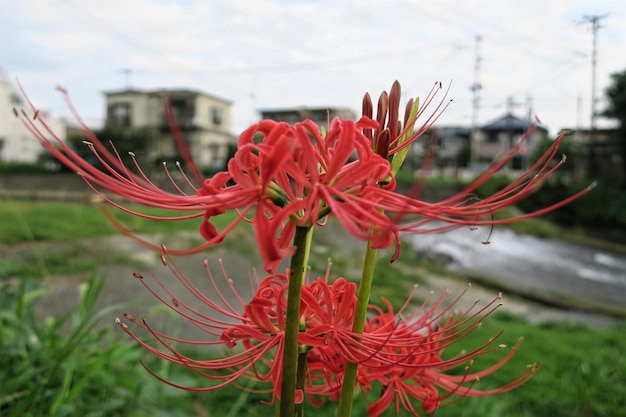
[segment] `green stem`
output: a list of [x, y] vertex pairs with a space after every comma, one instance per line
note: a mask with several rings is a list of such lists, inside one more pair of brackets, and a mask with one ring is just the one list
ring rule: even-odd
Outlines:
[[[304, 391], [305, 382], [306, 376], [306, 359], [308, 351], [308, 347], [304, 346], [299, 349], [298, 358], [298, 365], [296, 381], [296, 389]], [[294, 417], [304, 417], [304, 401], [300, 403], [295, 405]]]
[[300, 319], [301, 290], [305, 275], [310, 248], [312, 227], [296, 227], [294, 239], [295, 252], [291, 259], [285, 328], [283, 354], [283, 361], [281, 395], [281, 399], [278, 405], [280, 417], [295, 417], [295, 401], [296, 383], [298, 368], [298, 338]]
[[[367, 246], [364, 259], [361, 280], [359, 288], [357, 303], [352, 330], [354, 333], [361, 334], [364, 330], [374, 273], [377, 250], [372, 248], [370, 240]], [[341, 394], [337, 412], [337, 417], [349, 417], [351, 414], [353, 401], [354, 389], [356, 384], [357, 364], [348, 362], [344, 371], [344, 375]]]

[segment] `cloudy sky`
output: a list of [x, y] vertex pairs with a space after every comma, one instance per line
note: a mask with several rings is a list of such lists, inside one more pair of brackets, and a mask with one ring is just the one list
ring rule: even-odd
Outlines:
[[[166, 87], [198, 89], [233, 101], [234, 134], [258, 119], [257, 109], [303, 106], [341, 106], [359, 110], [362, 94], [367, 91], [376, 96], [396, 79], [402, 82], [404, 97], [425, 95], [435, 81], [452, 82], [449, 97], [455, 99], [439, 124], [471, 124], [473, 111], [470, 87], [475, 81], [476, 57], [480, 57], [478, 80], [482, 85], [478, 121], [484, 124], [505, 113], [509, 102], [514, 113], [525, 116], [532, 110], [554, 134], [562, 127], [589, 126], [591, 106], [592, 16], [601, 17], [597, 34], [597, 79], [599, 107], [611, 73], [626, 70], [626, 2], [622, 0], [500, 0], [375, 0], [208, 0], [19, 0], [0, 4], [0, 67], [11, 80], [18, 77], [35, 103], [59, 117], [70, 116], [54, 86], [61, 85], [68, 89], [77, 108], [89, 124], [97, 128], [105, 115], [103, 92], [125, 88], [154, 89]], [[477, 49], [477, 35], [482, 38]]]

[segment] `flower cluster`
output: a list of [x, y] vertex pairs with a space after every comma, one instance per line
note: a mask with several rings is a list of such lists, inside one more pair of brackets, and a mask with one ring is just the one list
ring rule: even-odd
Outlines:
[[[586, 193], [588, 188], [550, 207], [516, 217], [496, 218], [494, 213], [523, 199], [564, 162], [555, 160], [562, 137], [558, 138], [546, 153], [510, 185], [485, 198], [478, 198], [473, 192], [508, 163], [530, 137], [532, 129], [511, 149], [461, 192], [436, 204], [419, 200], [419, 184], [407, 195], [397, 192], [395, 178], [411, 145], [427, 131], [447, 107], [447, 90], [438, 100], [441, 84], [437, 83], [420, 108], [418, 100], [410, 100], [400, 119], [400, 85], [396, 81], [389, 92], [382, 92], [375, 110], [368, 94], [363, 98], [363, 115], [358, 121], [333, 119], [325, 131], [308, 119], [293, 125], [263, 119], [240, 134], [236, 151], [225, 170], [209, 178], [201, 178], [170, 111], [169, 115], [174, 137], [195, 179], [190, 179], [178, 163], [180, 185], [164, 164], [164, 170], [175, 192], [156, 187], [130, 153], [132, 165], [127, 167], [114, 147], [112, 153], [77, 117], [89, 139], [86, 143], [103, 169], [94, 167], [53, 134], [29, 101], [35, 116], [15, 112], [49, 152], [83, 177], [88, 186], [114, 207], [147, 218], [173, 221], [197, 218], [204, 243], [193, 248], [169, 249], [146, 242], [118, 223], [119, 228], [143, 244], [161, 252], [163, 261], [189, 292], [204, 304], [197, 309], [169, 290], [154, 273], [155, 289], [139, 274], [135, 275], [158, 299], [209, 336], [208, 341], [192, 341], [170, 337], [128, 314], [125, 319], [154, 336], [154, 345], [135, 335], [128, 325], [118, 320], [123, 330], [153, 353], [207, 378], [208, 386], [189, 389], [213, 390], [243, 379], [267, 383], [280, 417], [300, 416], [305, 396], [315, 405], [338, 401], [338, 417], [350, 416], [353, 394], [358, 387], [369, 402], [368, 415], [377, 416], [390, 406], [417, 416], [420, 410], [430, 413], [462, 396], [478, 396], [507, 391], [526, 381], [537, 370], [534, 364], [510, 383], [495, 390], [481, 391], [474, 384], [506, 364], [517, 351], [518, 344], [488, 369], [474, 370], [472, 359], [507, 347], [496, 344], [497, 336], [471, 350], [450, 355], [458, 342], [472, 333], [499, 305], [499, 297], [480, 309], [475, 305], [459, 314], [454, 308], [460, 297], [450, 302], [447, 292], [411, 312], [408, 301], [398, 312], [386, 301], [381, 308], [369, 304], [377, 250], [396, 246], [392, 260], [399, 256], [401, 233], [435, 233], [466, 225], [497, 225], [536, 216], [561, 206]], [[221, 292], [206, 263], [214, 298], [201, 291], [173, 264], [171, 256], [193, 253], [220, 243], [240, 221], [251, 221], [267, 276], [257, 282], [252, 299], [247, 303], [237, 293], [231, 279], [226, 277], [236, 304]], [[346, 232], [366, 242], [362, 274], [358, 284], [343, 278], [330, 279], [330, 269], [323, 278], [308, 280], [307, 273], [312, 231], [323, 225], [332, 216]], [[172, 342], [230, 348], [232, 353], [217, 359], [194, 359], [171, 347]], [[120, 200], [175, 211], [172, 217], [157, 217], [127, 208]], [[238, 213], [230, 225], [219, 231], [212, 223], [213, 217], [229, 211]], [[291, 264], [285, 273], [277, 273], [280, 262], [290, 257]]]
[[[298, 350], [306, 359], [306, 373], [296, 395], [296, 402], [303, 402], [305, 395], [316, 406], [338, 401], [343, 382], [342, 375], [348, 361], [360, 364], [356, 384], [367, 398], [374, 392], [383, 392], [368, 408], [368, 416], [378, 416], [392, 404], [398, 412], [401, 407], [416, 415], [421, 407], [428, 414], [446, 402], [462, 396], [479, 396], [508, 391], [520, 385], [533, 375], [537, 368], [533, 364], [508, 385], [491, 391], [481, 391], [473, 388], [474, 383], [500, 368], [513, 357], [517, 349], [517, 344], [502, 358], [489, 368], [476, 372], [471, 369], [472, 359], [508, 347], [497, 343], [498, 335], [477, 348], [444, 359], [444, 351], [475, 331], [483, 320], [500, 306], [500, 296], [478, 309], [478, 299], [462, 313], [455, 310], [464, 293], [450, 301], [451, 291], [445, 291], [434, 300], [428, 298], [412, 314], [406, 310], [413, 298], [413, 292], [398, 312], [383, 298], [383, 307], [370, 305], [365, 331], [357, 334], [352, 329], [357, 300], [357, 285], [341, 277], [331, 279], [329, 265], [324, 276], [303, 284], [299, 317]], [[160, 357], [187, 368], [211, 381], [207, 387], [184, 387], [155, 376], [167, 383], [180, 388], [201, 391], [214, 390], [241, 379], [249, 379], [257, 383], [266, 383], [270, 388], [255, 387], [254, 392], [272, 392], [272, 398], [280, 400], [282, 353], [284, 346], [289, 272], [267, 275], [258, 282], [251, 301], [244, 302], [223, 269], [231, 294], [221, 292], [205, 258], [205, 269], [217, 302], [205, 296], [178, 268], [169, 255], [165, 254], [161, 258], [192, 298], [199, 300], [203, 308], [193, 307], [184, 295], [173, 293], [155, 274], [151, 274], [156, 288], [141, 275], [135, 274], [144, 286], [172, 310], [207, 333], [214, 341], [199, 341], [174, 338], [154, 330], [145, 320], [139, 321], [129, 314], [124, 315], [127, 321], [150, 333], [156, 342], [156, 346], [138, 335], [126, 324], [118, 320], [118, 324], [139, 343]], [[230, 356], [197, 360], [184, 355], [172, 346], [171, 342], [194, 345], [223, 345], [233, 350]], [[447, 372], [460, 367], [465, 369], [461, 374]], [[237, 305], [230, 305], [229, 298], [236, 300]]]
[[[531, 136], [533, 128], [504, 156], [462, 191], [447, 199], [436, 203], [427, 203], [411, 195], [404, 195], [395, 191], [395, 175], [408, 149], [435, 121], [445, 107], [445, 95], [421, 127], [414, 128], [426, 107], [417, 111], [418, 105], [410, 101], [404, 116], [404, 125], [398, 118], [400, 87], [396, 81], [390, 93], [380, 95], [376, 117], [372, 113], [371, 99], [366, 94], [363, 107], [364, 116], [358, 121], [334, 119], [325, 135], [310, 119], [293, 125], [265, 120], [250, 127], [240, 135], [236, 152], [226, 170], [204, 180], [198, 187], [183, 174], [185, 185], [193, 189], [195, 194], [188, 194], [171, 179], [178, 193], [160, 189], [149, 180], [131, 155], [137, 175], [123, 164], [120, 155], [110, 152], [83, 124], [90, 148], [107, 172], [94, 167], [53, 134], [44, 121], [21, 117], [24, 123], [50, 153], [82, 176], [89, 186], [113, 206], [145, 218], [156, 218], [148, 214], [135, 212], [121, 205], [100, 190], [107, 191], [118, 197], [147, 206], [169, 209], [183, 214], [160, 218], [168, 221], [201, 218], [200, 232], [207, 242], [193, 248], [170, 251], [176, 254], [195, 253], [220, 242], [243, 219], [253, 222], [259, 249], [267, 271], [273, 270], [280, 260], [293, 254], [291, 243], [295, 227], [322, 224], [328, 216], [335, 216], [347, 232], [363, 240], [371, 241], [374, 248], [387, 248], [395, 242], [398, 251], [400, 233], [436, 233], [462, 226], [492, 225], [512, 222], [540, 215], [564, 205], [589, 190], [584, 190], [554, 205], [535, 212], [507, 218], [493, 219], [494, 213], [524, 198], [557, 169], [563, 161], [552, 165], [563, 137], [559, 137], [541, 158], [507, 187], [484, 199], [478, 199], [473, 192], [508, 163]], [[240, 213], [230, 226], [219, 232], [211, 223], [211, 217], [235, 209]], [[131, 233], [134, 238], [156, 251], [161, 249]], [[436, 89], [426, 98], [429, 105], [436, 97]], [[418, 220], [400, 222], [407, 217]]]

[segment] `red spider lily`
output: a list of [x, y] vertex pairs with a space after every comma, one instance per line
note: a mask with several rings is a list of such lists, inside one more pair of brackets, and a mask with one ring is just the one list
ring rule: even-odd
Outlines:
[[[351, 330], [356, 301], [356, 284], [340, 277], [329, 283], [330, 268], [326, 270], [326, 276], [303, 285], [300, 313], [301, 329], [298, 336], [299, 350], [306, 355], [307, 377], [295, 398], [301, 402], [306, 394], [314, 405], [337, 400], [341, 384], [341, 373], [347, 361], [360, 362], [358, 385], [367, 393], [376, 384], [385, 388], [383, 396], [372, 404], [370, 415], [377, 415], [376, 410], [403, 392], [424, 404], [440, 405], [450, 396], [483, 395], [478, 391], [463, 385], [496, 370], [512, 357], [516, 348], [497, 364], [482, 372], [460, 376], [446, 375], [445, 371], [466, 364], [476, 357], [490, 353], [499, 348], [493, 347], [497, 336], [475, 350], [442, 360], [442, 352], [473, 332], [479, 322], [495, 310], [497, 299], [475, 312], [470, 307], [465, 313], [455, 315], [450, 313], [463, 294], [447, 305], [448, 291], [431, 303], [427, 301], [413, 314], [401, 319], [409, 301], [396, 313], [387, 302], [385, 308], [371, 306], [371, 317], [363, 334], [354, 334]], [[232, 294], [228, 296], [221, 291], [205, 261], [206, 270], [216, 301], [203, 294], [180, 270], [166, 251], [162, 256], [163, 261], [189, 294], [204, 305], [197, 307], [169, 289], [152, 273], [156, 288], [147, 283], [143, 276], [135, 274], [144, 286], [169, 308], [206, 333], [211, 340], [195, 341], [168, 336], [154, 329], [144, 320], [139, 321], [127, 313], [124, 318], [150, 333], [156, 342], [156, 346], [135, 335], [127, 325], [117, 320], [122, 329], [151, 352], [162, 358], [187, 368], [211, 382], [205, 387], [185, 387], [151, 373], [161, 380], [175, 387], [197, 391], [211, 391], [243, 379], [272, 384], [272, 388], [253, 391], [272, 393], [272, 400], [280, 398], [282, 355], [289, 273], [268, 275], [257, 284], [251, 301], [246, 304], [238, 294], [231, 279], [222, 271]], [[186, 356], [173, 347], [171, 343], [188, 344], [195, 346], [222, 346], [233, 350], [229, 355], [215, 359], [199, 360]], [[526, 374], [497, 392], [510, 389], [528, 379]], [[438, 396], [438, 389], [448, 390], [448, 394]], [[398, 394], [387, 394], [388, 389]], [[233, 305], [228, 298], [236, 300]]]
[[[486, 369], [476, 372], [472, 371], [473, 359], [507, 347], [503, 345], [494, 345], [501, 333], [474, 350], [444, 360], [444, 351], [454, 345], [477, 329], [483, 319], [494, 311], [500, 304], [494, 305], [500, 297], [473, 313], [470, 312], [476, 304], [462, 314], [451, 313], [449, 309], [458, 302], [460, 297], [453, 301], [451, 305], [439, 311], [441, 304], [448, 294], [444, 293], [431, 307], [409, 319], [397, 324], [399, 334], [391, 338], [382, 348], [381, 353], [360, 366], [358, 381], [366, 398], [371, 397], [367, 393], [373, 390], [373, 386], [379, 386], [380, 392], [379, 397], [372, 401], [367, 410], [369, 417], [377, 417], [393, 404], [395, 410], [399, 415], [401, 407], [413, 415], [418, 416], [421, 408], [427, 413], [433, 413], [438, 407], [453, 403], [466, 396], [485, 396], [505, 392], [520, 386], [533, 376], [537, 369], [535, 364], [529, 365], [525, 371], [507, 385], [495, 389], [482, 391], [474, 388], [475, 383], [501, 368], [515, 355], [521, 340], [500, 360]], [[390, 313], [380, 313], [370, 325], [386, 327], [393, 322]], [[389, 365], [379, 362], [381, 358], [389, 359], [399, 358], [401, 362]], [[447, 372], [458, 367], [464, 367], [465, 371], [459, 375], [452, 375]]]
[[[447, 107], [449, 103], [445, 101], [447, 91], [423, 124], [417, 128], [416, 124], [417, 120], [422, 118], [423, 114], [436, 97], [438, 92], [442, 87], [441, 83], [437, 82], [424, 101], [424, 105], [420, 106], [412, 98], [407, 102], [403, 122], [399, 118], [401, 91], [400, 83], [396, 80], [392, 85], [389, 93], [383, 90], [378, 101], [376, 117], [373, 117], [373, 107], [370, 95], [366, 93], [363, 98], [362, 111], [363, 116], [376, 120], [379, 124], [375, 130], [368, 129], [364, 130], [364, 134], [372, 143], [372, 148], [382, 156], [402, 159], [404, 154], [393, 156], [403, 151], [407, 151], [409, 146], [431, 127]], [[398, 168], [401, 163], [399, 160]]]
[[[187, 368], [211, 381], [208, 387], [184, 387], [150, 372], [162, 381], [179, 388], [200, 391], [214, 390], [243, 378], [272, 384], [273, 389], [256, 391], [263, 392], [272, 392], [272, 399], [280, 398], [282, 359], [289, 273], [268, 275], [258, 283], [250, 302], [245, 303], [238, 294], [231, 280], [221, 268], [233, 296], [228, 297], [221, 292], [205, 260], [205, 267], [217, 302], [204, 295], [179, 269], [168, 254], [164, 252], [162, 259], [187, 292], [202, 303], [205, 307], [197, 308], [167, 288], [155, 274], [150, 273], [158, 288], [152, 288], [141, 275], [135, 274], [142, 284], [164, 304], [207, 334], [212, 341], [192, 341], [168, 336], [154, 329], [144, 320], [139, 321], [129, 314], [124, 314], [125, 318], [151, 334], [157, 342], [155, 347], [134, 334], [127, 325], [117, 320], [123, 330], [151, 352], [164, 359]], [[302, 290], [301, 319], [306, 326], [299, 335], [299, 344], [306, 350], [326, 351], [337, 339], [336, 334], [348, 334], [352, 325], [352, 316], [356, 302], [356, 285], [339, 277], [331, 285], [328, 281], [329, 269], [325, 276], [305, 285]], [[234, 350], [229, 356], [211, 360], [197, 360], [184, 355], [172, 346], [172, 342], [197, 346], [221, 346]], [[295, 397], [301, 402], [304, 396], [304, 388]], [[234, 298], [237, 305], [230, 304], [228, 298]]]
[[[505, 345], [495, 345], [500, 333], [475, 349], [449, 358], [444, 358], [444, 351], [451, 348], [478, 329], [480, 322], [500, 306], [500, 296], [474, 312], [478, 300], [462, 314], [452, 311], [465, 293], [448, 303], [449, 292], [445, 292], [432, 303], [427, 299], [416, 312], [406, 317], [402, 317], [408, 302], [395, 314], [390, 304], [385, 302], [386, 309], [370, 306], [371, 314], [363, 334], [342, 338], [342, 342], [333, 344], [323, 352], [310, 352], [307, 361], [307, 368], [312, 380], [307, 390], [312, 404], [321, 405], [327, 400], [334, 401], [338, 399], [342, 384], [341, 375], [347, 361], [359, 362], [357, 384], [367, 399], [371, 392], [380, 392], [379, 397], [372, 401], [367, 411], [369, 416], [378, 416], [393, 403], [397, 413], [401, 407], [418, 416], [418, 408], [432, 414], [437, 407], [449, 404], [465, 396], [479, 396], [505, 392], [515, 388], [527, 381], [536, 372], [536, 366], [532, 365], [512, 382], [502, 387], [487, 391], [481, 391], [473, 388], [474, 383], [499, 369], [513, 357], [519, 346], [519, 342], [498, 362], [486, 369], [476, 372], [470, 372], [473, 359], [503, 349]], [[464, 366], [466, 371], [460, 375], [451, 375], [446, 372]], [[422, 406], [416, 408], [416, 402]], [[373, 390], [378, 385], [379, 391]]]
[[[309, 120], [292, 126], [267, 120], [251, 127], [241, 135], [237, 152], [228, 167], [228, 175], [217, 176], [205, 182], [197, 194], [204, 196], [235, 194], [247, 202], [240, 208], [243, 214], [255, 209], [253, 221], [260, 250], [266, 262], [266, 269], [271, 270], [284, 257], [292, 253], [289, 247], [296, 226], [307, 226], [322, 223], [327, 215], [335, 216], [343, 227], [353, 235], [365, 240], [371, 240], [374, 248], [390, 247], [394, 239], [399, 249], [399, 232], [418, 233], [438, 232], [465, 225], [490, 225], [510, 222], [539, 215], [568, 203], [588, 191], [584, 190], [559, 203], [539, 211], [511, 218], [494, 220], [493, 215], [497, 210], [513, 204], [531, 193], [540, 182], [555, 171], [561, 163], [551, 166], [562, 138], [558, 139], [549, 151], [526, 172], [510, 185], [488, 198], [478, 199], [472, 192], [502, 168], [532, 134], [532, 128], [518, 145], [462, 192], [446, 200], [432, 204], [394, 192], [395, 183], [391, 167], [403, 145], [416, 139], [415, 135], [406, 138], [406, 129], [399, 132], [386, 128], [377, 137], [388, 136], [388, 151], [381, 151], [382, 141], [377, 142], [378, 152], [374, 152], [371, 138], [366, 134], [377, 125], [368, 118], [362, 118], [358, 123], [335, 119], [325, 137], [321, 135], [317, 126]], [[213, 215], [221, 213], [225, 205], [220, 205], [219, 209], [207, 209], [201, 230], [204, 237], [210, 241], [222, 237], [209, 222]], [[407, 215], [420, 216], [421, 220], [399, 225], [397, 220]], [[434, 220], [444, 221], [445, 225], [428, 228], [424, 225]], [[226, 185], [227, 178], [233, 180], [235, 185]], [[401, 143], [395, 135], [400, 135], [404, 138]], [[392, 155], [391, 164], [385, 157]], [[392, 217], [385, 216], [382, 212], [390, 213]]]
[[[442, 232], [462, 226], [494, 225], [510, 223], [541, 215], [570, 203], [589, 191], [594, 184], [562, 201], [535, 212], [502, 219], [494, 219], [494, 213], [523, 199], [533, 192], [538, 185], [557, 170], [565, 161], [565, 157], [555, 163], [560, 145], [564, 138], [563, 134], [559, 135], [550, 148], [528, 169], [508, 186], [487, 198], [481, 199], [474, 195], [474, 191], [505, 167], [516, 154], [526, 146], [526, 142], [531, 138], [536, 126], [532, 125], [519, 142], [463, 190], [448, 199], [432, 204], [417, 199], [422, 188], [420, 180], [407, 196], [391, 192], [387, 189], [377, 191], [369, 197], [377, 202], [377, 208], [389, 213], [394, 223], [399, 224], [408, 215], [418, 215], [422, 219], [395, 226], [398, 232], [421, 234]], [[437, 83], [426, 98], [425, 104], [418, 109], [412, 99], [407, 103], [403, 122], [399, 119], [401, 90], [400, 85], [396, 80], [388, 93], [384, 90], [378, 100], [377, 112], [374, 117], [372, 102], [368, 93], [363, 98], [363, 116], [376, 119], [379, 124], [376, 130], [363, 130], [364, 135], [369, 138], [374, 149], [381, 155], [389, 159], [394, 173], [400, 168], [408, 147], [432, 126], [449, 104], [445, 102], [446, 91], [442, 99], [420, 127], [416, 127], [416, 123], [427, 107], [435, 100], [437, 90], [441, 88], [441, 83]], [[422, 175], [429, 173], [432, 157], [422, 169]], [[432, 221], [444, 222], [431, 227], [425, 227]]]
[[[179, 388], [197, 391], [211, 391], [232, 383], [241, 378], [251, 379], [257, 381], [270, 381], [280, 377], [280, 349], [283, 341], [278, 328], [269, 325], [270, 310], [250, 317], [247, 313], [254, 310], [258, 303], [254, 301], [247, 305], [238, 294], [232, 282], [221, 268], [233, 296], [229, 297], [220, 290], [205, 260], [205, 266], [212, 290], [216, 295], [217, 301], [205, 296], [178, 268], [168, 254], [163, 254], [162, 259], [187, 292], [203, 304], [203, 308], [198, 308], [170, 290], [155, 274], [150, 273], [157, 285], [155, 289], [139, 274], [134, 274], [148, 290], [165, 305], [208, 335], [209, 340], [203, 341], [187, 340], [166, 335], [154, 329], [144, 320], [139, 321], [129, 314], [124, 314], [125, 318], [151, 334], [157, 342], [155, 347], [134, 334], [126, 324], [116, 320], [123, 330], [144, 347], [156, 355], [173, 363], [183, 366], [211, 381], [208, 387], [186, 387], [164, 379], [146, 367], [155, 377], [168, 384]], [[173, 347], [172, 343], [188, 344], [196, 347], [205, 346], [233, 347], [241, 341], [245, 348], [228, 356], [210, 360], [197, 360], [184, 355]], [[271, 361], [263, 359], [267, 356], [276, 359], [273, 366], [267, 370], [261, 366]], [[241, 331], [242, 327], [238, 323], [248, 323], [253, 332], [245, 333]], [[261, 293], [266, 292], [270, 284], [258, 288]], [[236, 304], [232, 305], [228, 298], [234, 298]], [[274, 278], [270, 276], [266, 281], [269, 282]], [[263, 317], [268, 318], [264, 323]]]
[[[249, 195], [250, 199], [244, 211], [256, 205], [253, 223], [261, 253], [266, 262], [266, 268], [270, 269], [284, 257], [291, 254], [290, 245], [296, 226], [310, 226], [322, 222], [326, 215], [333, 214], [351, 234], [365, 239], [369, 238], [369, 225], [373, 222], [389, 222], [386, 218], [372, 208], [366, 209], [353, 203], [353, 196], [362, 196], [379, 187], [379, 183], [389, 175], [389, 163], [373, 151], [370, 143], [360, 131], [376, 126], [371, 120], [364, 118], [357, 122], [334, 119], [326, 136], [322, 136], [318, 126], [310, 120], [292, 126], [267, 120], [255, 125], [243, 132], [239, 139], [237, 152], [228, 165], [228, 171], [235, 184], [230, 191]], [[210, 240], [215, 229], [208, 223], [213, 211], [205, 215], [203, 235]], [[212, 193], [215, 183], [211, 180], [198, 192], [202, 195]], [[351, 158], [356, 152], [356, 159]]]
[[[179, 220], [202, 217], [200, 231], [206, 242], [194, 248], [183, 250], [170, 250], [174, 254], [194, 253], [220, 242], [242, 219], [253, 222], [259, 249], [267, 270], [272, 271], [283, 258], [292, 254], [291, 242], [296, 226], [310, 226], [323, 223], [328, 216], [335, 216], [343, 227], [354, 236], [371, 242], [373, 248], [386, 248], [396, 242], [396, 258], [399, 252], [399, 233], [428, 233], [439, 232], [466, 225], [492, 225], [512, 222], [543, 214], [566, 204], [587, 192], [588, 188], [558, 203], [535, 212], [503, 219], [494, 219], [495, 212], [524, 198], [557, 169], [563, 161], [553, 165], [562, 137], [558, 138], [547, 152], [521, 176], [507, 187], [484, 199], [478, 198], [472, 193], [506, 164], [527, 141], [533, 128], [500, 160], [494, 163], [475, 181], [460, 193], [438, 203], [427, 203], [418, 199], [419, 186], [409, 197], [395, 192], [395, 173], [401, 163], [408, 146], [430, 127], [445, 107], [443, 99], [420, 128], [415, 129], [416, 120], [423, 115], [425, 106], [418, 112], [415, 106], [408, 106], [403, 125], [398, 119], [400, 88], [396, 82], [389, 95], [384, 92], [379, 101], [377, 121], [372, 120], [371, 101], [367, 95], [364, 101], [364, 116], [358, 122], [334, 119], [324, 136], [317, 125], [309, 120], [293, 125], [266, 120], [252, 126], [240, 135], [237, 152], [228, 164], [228, 171], [219, 173], [197, 187], [182, 173], [186, 186], [192, 188], [194, 195], [186, 194], [182, 186], [175, 185], [179, 193], [171, 193], [158, 188], [145, 176], [136, 162], [134, 169], [140, 173], [134, 174], [122, 163], [119, 155], [110, 153], [83, 124], [90, 141], [89, 146], [108, 172], [97, 169], [82, 159], [58, 138], [48, 139], [52, 133], [44, 121], [22, 117], [23, 122], [52, 154], [69, 167], [79, 172], [90, 186], [112, 205], [131, 213], [151, 219]], [[190, 213], [169, 217], [157, 217], [132, 211], [100, 193], [99, 188], [143, 205]], [[212, 217], [233, 209], [240, 214], [225, 230], [219, 231], [210, 223]], [[134, 236], [122, 226], [117, 226], [156, 251], [160, 248]], [[407, 215], [417, 219], [405, 224], [400, 223]], [[425, 104], [433, 103], [435, 95], [430, 93]], [[433, 220], [442, 221], [443, 225], [428, 226]]]

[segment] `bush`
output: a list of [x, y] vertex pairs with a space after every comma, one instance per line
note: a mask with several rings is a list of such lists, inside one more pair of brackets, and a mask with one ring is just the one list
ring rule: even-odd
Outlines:
[[34, 313], [37, 301], [48, 292], [35, 280], [22, 280], [18, 282], [5, 282], [0, 288], [0, 380], [0, 415], [7, 417], [75, 416], [94, 417], [159, 415], [158, 407], [146, 405], [146, 398], [151, 385], [160, 389], [163, 385], [147, 374], [137, 361], [142, 352], [137, 344], [113, 338], [105, 328], [98, 329], [97, 324], [100, 318], [119, 306], [112, 306], [96, 312], [93, 307], [104, 282], [94, 277], [81, 287], [81, 297], [78, 306], [59, 318], [48, 318], [41, 322]]
[[[598, 182], [596, 187], [583, 197], [553, 212], [550, 217], [559, 224], [567, 226], [577, 226], [597, 228], [621, 228], [626, 230], [626, 193], [617, 185], [604, 180]], [[583, 189], [589, 185], [590, 181], [585, 182], [544, 184], [532, 195], [527, 199], [518, 203], [521, 210], [530, 211], [553, 204]]]
[[16, 162], [12, 161], [0, 161], [0, 173], [7, 174], [34, 174], [49, 173], [55, 170], [51, 166], [37, 163]]
[[[550, 213], [547, 217], [561, 226], [592, 228], [620, 228], [626, 231], [626, 192], [616, 184], [612, 184], [605, 180], [600, 180], [595, 188], [581, 198]], [[532, 212], [555, 204], [578, 192], [591, 184], [591, 180], [568, 182], [555, 177], [554, 181], [547, 181], [538, 185], [532, 194], [517, 203], [517, 207], [526, 212]], [[497, 192], [512, 181], [503, 175], [495, 176], [480, 187], [476, 192], [479, 197], [483, 198]]]

